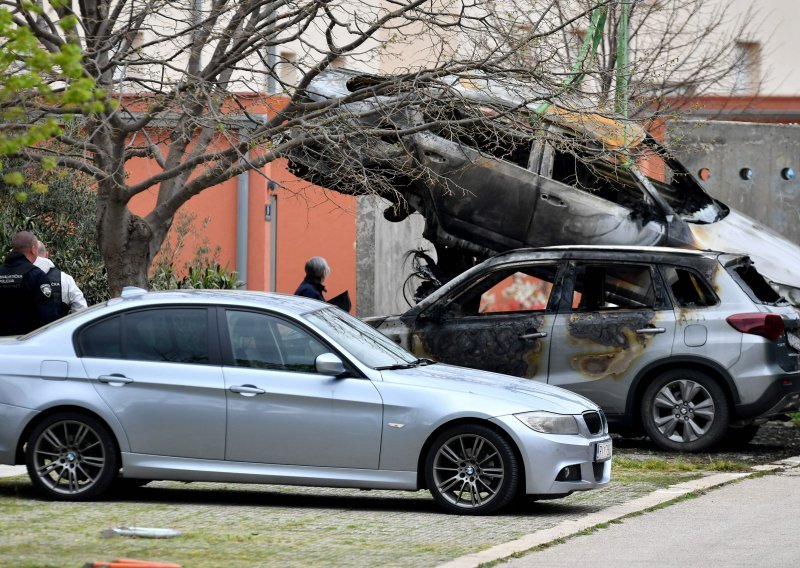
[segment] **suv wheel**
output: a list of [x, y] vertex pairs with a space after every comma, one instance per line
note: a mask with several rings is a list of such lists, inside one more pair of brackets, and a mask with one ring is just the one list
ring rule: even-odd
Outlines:
[[727, 434], [729, 418], [728, 402], [722, 389], [711, 377], [701, 371], [690, 369], [674, 369], [658, 375], [645, 390], [641, 408], [644, 428], [653, 442], [664, 449], [691, 452], [697, 452], [706, 449], [719, 442]]

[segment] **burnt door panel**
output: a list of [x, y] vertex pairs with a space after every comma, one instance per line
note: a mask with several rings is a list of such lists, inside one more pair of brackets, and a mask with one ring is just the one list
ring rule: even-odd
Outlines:
[[420, 136], [418, 140], [421, 162], [436, 174], [427, 180], [426, 189], [439, 226], [447, 233], [493, 250], [505, 250], [524, 246], [534, 214], [539, 176], [511, 162], [491, 158], [471, 149], [435, 136]]
[[443, 320], [440, 324], [430, 323], [422, 326], [412, 334], [412, 350], [416, 353], [430, 357], [440, 362], [546, 381], [550, 330], [553, 323], [553, 315], [549, 314], [505, 316], [494, 318], [481, 317], [451, 318]]
[[481, 276], [465, 289], [455, 292], [453, 298], [444, 298], [441, 305], [435, 305], [418, 319], [411, 334], [411, 348], [415, 353], [443, 362], [527, 378], [546, 381], [550, 344], [550, 332], [555, 318], [550, 303], [558, 266], [552, 263], [531, 263], [501, 268]]
[[531, 231], [524, 241], [529, 245], [540, 246], [578, 244], [609, 245], [639, 245], [650, 246], [662, 243], [665, 237], [663, 224], [633, 213], [631, 209], [594, 194], [576, 189], [565, 184], [545, 178], [541, 178], [535, 216], [531, 225]]
[[654, 273], [649, 265], [624, 264], [576, 263], [574, 270], [572, 301], [564, 303], [563, 308], [557, 316], [552, 331], [552, 341], [548, 382], [581, 394], [599, 404], [610, 414], [624, 414], [629, 389], [638, 372], [652, 362], [671, 355], [675, 324], [674, 313], [664, 299], [662, 290], [654, 281]]

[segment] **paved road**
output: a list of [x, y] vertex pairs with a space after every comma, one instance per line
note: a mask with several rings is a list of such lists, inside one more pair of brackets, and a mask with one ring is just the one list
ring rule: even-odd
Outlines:
[[743, 567], [765, 566], [795, 568], [800, 565], [800, 542], [797, 513], [800, 509], [800, 468], [758, 478], [750, 478], [715, 489], [699, 497], [639, 516], [629, 518], [588, 535], [574, 537], [563, 543], [503, 564], [515, 568], [533, 568], [589, 566], [593, 568], [661, 565], [706, 568], [710, 566]]

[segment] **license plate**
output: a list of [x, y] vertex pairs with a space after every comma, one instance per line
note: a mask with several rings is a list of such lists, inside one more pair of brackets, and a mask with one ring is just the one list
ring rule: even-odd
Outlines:
[[794, 332], [788, 332], [787, 337], [789, 345], [795, 350], [800, 351], [800, 337]]
[[599, 462], [604, 461], [611, 459], [612, 455], [612, 440], [605, 440], [607, 441], [598, 442], [596, 446], [595, 457], [595, 461]]

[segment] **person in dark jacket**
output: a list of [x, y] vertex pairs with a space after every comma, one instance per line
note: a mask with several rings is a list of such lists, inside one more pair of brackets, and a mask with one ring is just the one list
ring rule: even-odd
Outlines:
[[324, 281], [330, 272], [330, 269], [325, 259], [321, 257], [313, 257], [305, 263], [305, 277], [295, 292], [295, 295], [307, 297], [321, 301], [326, 301], [322, 293], [327, 291], [324, 285]]
[[37, 257], [38, 249], [38, 240], [32, 232], [20, 231], [14, 235], [11, 242], [12, 252], [7, 255], [5, 262], [0, 268], [0, 336], [22, 335], [59, 318], [58, 307], [53, 298], [51, 284], [44, 272], [33, 264]]

